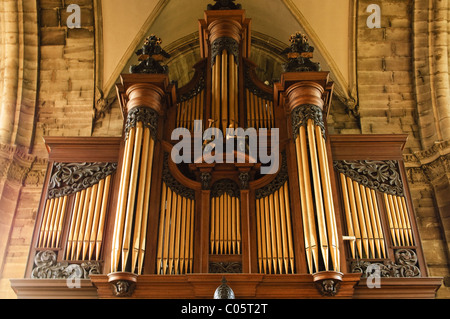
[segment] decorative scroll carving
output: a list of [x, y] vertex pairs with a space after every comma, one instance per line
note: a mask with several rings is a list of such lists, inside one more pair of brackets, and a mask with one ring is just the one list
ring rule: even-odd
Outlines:
[[241, 4], [237, 4], [233, 2], [236, 0], [213, 0], [216, 2], [213, 6], [213, 4], [208, 4], [207, 9], [208, 10], [238, 10], [242, 9], [242, 8]]
[[157, 137], [157, 131], [159, 115], [156, 111], [148, 107], [136, 107], [129, 111], [125, 127], [125, 140], [129, 139], [128, 138], [130, 129], [136, 126], [138, 122], [142, 122], [143, 126], [150, 129], [150, 134], [155, 141]]
[[209, 273], [242, 273], [242, 263], [238, 262], [211, 262], [209, 265]]
[[255, 191], [255, 198], [258, 199], [264, 198], [274, 193], [278, 190], [285, 184], [288, 179], [288, 173], [287, 160], [285, 154], [283, 152], [282, 157], [281, 168], [275, 179], [270, 183], [262, 188]]
[[232, 197], [235, 197], [240, 198], [240, 191], [239, 187], [234, 181], [227, 179], [223, 179], [218, 181], [213, 185], [213, 186], [211, 190], [211, 198], [215, 197], [219, 197], [226, 193]]
[[402, 182], [398, 167], [398, 162], [394, 160], [379, 161], [364, 160], [360, 161], [334, 161], [334, 168], [341, 173], [355, 181], [369, 188], [374, 189], [387, 194], [399, 196], [404, 196], [403, 182]]
[[183, 185], [174, 178], [171, 173], [168, 165], [169, 155], [168, 153], [164, 153], [164, 158], [163, 167], [162, 178], [166, 185], [174, 192], [180, 196], [190, 199], [194, 200], [195, 198], [195, 191]]
[[244, 74], [245, 88], [258, 97], [269, 101], [274, 101], [273, 94], [265, 92], [254, 83], [251, 77], [250, 72], [250, 68], [246, 67], [245, 70]]
[[69, 195], [91, 187], [115, 172], [117, 168], [117, 163], [54, 163], [52, 174], [49, 184], [48, 195], [49, 199], [61, 197]]
[[80, 264], [69, 264], [66, 262], [57, 262], [57, 254], [53, 251], [40, 251], [35, 257], [34, 261], [36, 266], [33, 270], [31, 276], [34, 279], [69, 279], [67, 278], [76, 279], [89, 279], [91, 274], [101, 274], [101, 266], [99, 262], [93, 262], [91, 261]]
[[294, 140], [298, 136], [300, 127], [302, 126], [306, 126], [309, 119], [313, 120], [315, 125], [320, 127], [322, 132], [323, 138], [326, 139], [325, 125], [323, 118], [323, 113], [321, 108], [315, 105], [309, 104], [305, 104], [297, 107], [292, 111], [291, 117], [292, 129], [293, 127]]
[[139, 58], [140, 63], [137, 65], [132, 65], [130, 68], [130, 73], [136, 73], [159, 74], [168, 74], [168, 67], [165, 65], [161, 65], [162, 60], [165, 58], [170, 58], [171, 56], [161, 48], [162, 40], [155, 35], [151, 35], [147, 37], [142, 48], [135, 53]]
[[216, 39], [211, 45], [211, 66], [215, 65], [216, 57], [219, 55], [224, 51], [222, 50], [227, 50], [228, 54], [233, 54], [237, 63], [238, 66], [239, 64], [239, 43], [235, 40], [231, 38], [227, 37], [223, 37]]
[[414, 250], [408, 249], [400, 249], [395, 251], [395, 264], [392, 260], [387, 260], [382, 263], [372, 263], [368, 261], [360, 260], [352, 263], [351, 268], [353, 273], [362, 273], [362, 277], [368, 277], [368, 275], [371, 275], [369, 269], [373, 269], [375, 265], [375, 267], [378, 271], [378, 275], [381, 277], [399, 277], [404, 278], [421, 277], [421, 272], [417, 265], [418, 260], [417, 255]]
[[284, 72], [308, 72], [321, 71], [320, 63], [315, 63], [309, 59], [313, 57], [314, 47], [310, 46], [308, 40], [307, 36], [299, 32], [297, 32], [291, 36], [289, 40], [291, 43], [290, 47], [283, 51], [282, 54], [287, 54], [288, 58], [288, 62], [282, 65]]
[[206, 77], [205, 70], [204, 70], [194, 88], [188, 92], [181, 95], [179, 97], [177, 102], [179, 103], [184, 102], [190, 100], [202, 92], [206, 87]]

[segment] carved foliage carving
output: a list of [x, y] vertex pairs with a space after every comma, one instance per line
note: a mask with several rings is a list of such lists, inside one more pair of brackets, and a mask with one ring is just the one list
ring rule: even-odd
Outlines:
[[334, 164], [335, 169], [353, 180], [365, 186], [391, 195], [404, 196], [403, 182], [402, 182], [398, 167], [398, 162], [393, 160], [381, 161], [361, 160], [363, 161], [335, 161]]
[[239, 66], [239, 43], [235, 40], [231, 38], [227, 37], [223, 37], [216, 39], [211, 45], [211, 66], [215, 65], [216, 57], [219, 55], [224, 51], [222, 50], [227, 50], [228, 54], [230, 54], [234, 55], [236, 61]]
[[232, 197], [235, 197], [240, 198], [240, 190], [238, 185], [233, 181], [229, 179], [223, 179], [218, 181], [212, 186], [211, 193], [211, 198], [215, 197], [219, 197], [226, 193]]
[[269, 196], [269, 195], [274, 193], [278, 190], [285, 184], [288, 179], [288, 170], [286, 157], [284, 152], [282, 155], [282, 159], [281, 168], [277, 176], [272, 182], [260, 189], [256, 189], [255, 195], [256, 199], [260, 199]]
[[379, 277], [399, 277], [404, 278], [421, 277], [421, 272], [417, 265], [418, 259], [416, 254], [414, 250], [408, 249], [400, 249], [395, 251], [395, 258], [396, 262], [389, 260], [385, 261], [382, 263], [373, 263], [366, 261], [360, 260], [352, 263], [352, 273], [363, 273], [362, 277], [367, 277], [368, 271], [369, 266], [375, 266], [379, 271]]
[[69, 195], [90, 187], [98, 183], [103, 179], [115, 172], [117, 168], [117, 163], [54, 163], [52, 174], [49, 184], [48, 194], [48, 198], [55, 198]]
[[174, 192], [178, 195], [189, 199], [194, 200], [195, 198], [195, 191], [183, 185], [174, 178], [171, 173], [168, 165], [169, 155], [168, 153], [164, 153], [164, 158], [163, 167], [162, 178], [166, 185]]
[[242, 273], [242, 263], [238, 262], [211, 262], [209, 265], [209, 273]]
[[129, 111], [125, 127], [125, 139], [128, 139], [130, 129], [136, 126], [138, 122], [142, 122], [144, 127], [150, 129], [151, 138], [152, 137], [155, 141], [157, 137], [157, 131], [159, 115], [156, 111], [148, 107], [136, 107]]
[[57, 256], [55, 252], [51, 251], [42, 251], [36, 254], [34, 261], [35, 263], [35, 267], [32, 272], [31, 277], [35, 279], [89, 279], [91, 274], [101, 274], [101, 267], [99, 262], [85, 262], [81, 264], [69, 264], [66, 262], [57, 262]]
[[323, 113], [321, 108], [315, 105], [309, 104], [305, 104], [297, 107], [292, 111], [291, 118], [294, 137], [295, 138], [298, 136], [300, 127], [302, 126], [306, 126], [309, 119], [313, 120], [315, 125], [320, 127], [323, 135], [324, 139], [326, 139], [325, 128], [323, 117]]

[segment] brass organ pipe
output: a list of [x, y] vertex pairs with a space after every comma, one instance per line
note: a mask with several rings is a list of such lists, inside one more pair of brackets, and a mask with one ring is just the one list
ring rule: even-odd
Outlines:
[[237, 61], [235, 56], [233, 54], [234, 59], [234, 63], [233, 66], [235, 70], [234, 73], [235, 81], [234, 79], [235, 87], [235, 91], [234, 98], [235, 100], [234, 105], [235, 111], [234, 109], [235, 117], [234, 121], [235, 125], [234, 128], [237, 128], [239, 125], [239, 110], [238, 112], [239, 98], [238, 94], [239, 90], [239, 76], [238, 61]]
[[212, 118], [214, 121], [213, 127], [218, 127], [218, 123], [220, 116], [220, 80], [221, 62], [221, 58], [218, 56], [213, 67], [213, 90], [212, 95], [213, 101], [212, 114]]
[[182, 196], [178, 195], [177, 194], [177, 198], [176, 227], [175, 245], [174, 264], [174, 274], [178, 274], [179, 269], [180, 249], [180, 241], [181, 223], [182, 203]]
[[221, 237], [220, 233], [221, 217], [221, 213], [220, 208], [221, 206], [220, 201], [220, 197], [216, 197], [215, 200], [215, 253], [218, 254], [219, 254], [220, 242]]
[[180, 245], [180, 252], [179, 273], [182, 274], [184, 273], [185, 253], [185, 244], [186, 228], [186, 224], [187, 204], [187, 200], [184, 196], [182, 199], [181, 224]]
[[338, 238], [338, 234], [335, 216], [335, 213], [332, 195], [332, 188], [330, 178], [329, 164], [328, 161], [325, 143], [324, 139], [322, 135], [322, 131], [319, 126], [315, 126], [317, 145], [318, 146], [319, 162], [321, 168], [322, 174], [322, 183], [324, 199], [326, 220], [330, 245], [331, 258], [332, 258], [334, 270], [337, 271], [340, 269], [340, 264]]
[[269, 204], [270, 224], [271, 237], [272, 251], [272, 261], [274, 269], [274, 273], [276, 274], [278, 270], [278, 265], [277, 263], [278, 259], [277, 242], [276, 231], [275, 216], [274, 205], [273, 194], [269, 194]]
[[401, 197], [401, 200], [403, 212], [404, 216], [405, 216], [406, 224], [407, 229], [410, 242], [410, 245], [414, 245], [414, 241], [412, 233], [412, 230], [409, 217], [408, 210], [405, 197]]
[[375, 190], [372, 189], [370, 190], [373, 206], [376, 213], [376, 222], [378, 230], [380, 237], [380, 242], [382, 254], [383, 257], [386, 257], [385, 245], [385, 241], [382, 226], [380, 216], [380, 211], [378, 206], [377, 199], [376, 195]]
[[80, 220], [78, 235], [76, 245], [75, 260], [80, 260], [84, 257], [81, 254], [83, 250], [84, 236], [84, 235], [86, 228], [86, 221], [88, 217], [89, 207], [91, 196], [92, 191], [92, 187], [90, 187], [86, 189], [84, 200], [83, 208], [81, 212], [81, 222]]
[[172, 209], [170, 217], [170, 235], [168, 244], [170, 247], [169, 246], [168, 263], [168, 268], [169, 274], [172, 274], [172, 270], [174, 265], [174, 251], [175, 247], [174, 243], [175, 239], [175, 234], [177, 205], [177, 201], [178, 195], [174, 192], [172, 192], [172, 204], [171, 209]]
[[105, 179], [103, 179], [98, 183], [97, 197], [96, 197], [94, 213], [91, 230], [90, 229], [89, 241], [88, 260], [92, 260], [91, 259], [95, 250], [97, 237], [96, 239], [100, 218], [100, 213], [102, 206], [102, 200], [104, 196], [105, 188], [104, 190], [105, 183]]
[[[204, 90], [199, 94], [201, 94], [200, 99], [200, 115], [199, 119], [202, 120], [203, 120], [204, 114], [204, 100], [205, 92]], [[204, 127], [200, 128], [203, 129], [203, 128]]]
[[268, 271], [270, 273], [272, 273], [272, 253], [271, 242], [271, 238], [269, 234], [271, 233], [270, 224], [270, 217], [269, 204], [268, 197], [264, 197], [264, 204], [265, 222], [266, 242], [267, 261]]
[[263, 255], [262, 254], [262, 239], [261, 222], [261, 218], [260, 201], [258, 198], [256, 201], [256, 216], [257, 240], [257, 244], [258, 264], [258, 268], [261, 273], [263, 269], [262, 262]]
[[232, 197], [227, 194], [227, 218], [227, 230], [228, 254], [231, 254], [232, 250], [232, 209], [231, 205]]
[[402, 245], [406, 245], [406, 241], [405, 240], [403, 223], [401, 214], [399, 210], [398, 204], [395, 197], [396, 196], [388, 195], [391, 205], [392, 203], [395, 218], [397, 219], [398, 228]]
[[149, 128], [145, 128], [142, 149], [142, 153], [139, 171], [138, 193], [137, 196], [134, 232], [132, 247], [132, 257], [131, 270], [134, 271], [140, 255], [141, 253], [141, 249], [145, 249], [141, 245], [141, 239], [143, 228], [143, 221], [145, 212], [144, 211], [144, 207], [146, 206], [146, 202], [145, 197], [150, 191], [150, 181], [148, 177], [152, 173], [148, 171], [149, 165], [149, 150], [151, 146], [150, 143], [150, 132]]
[[223, 254], [224, 248], [224, 234], [223, 225], [225, 224], [225, 220], [223, 208], [224, 206], [223, 195], [219, 197], [219, 203], [220, 201], [219, 210], [220, 219], [219, 228], [219, 254]]
[[235, 254], [236, 254], [237, 244], [237, 238], [236, 227], [237, 229], [236, 220], [236, 202], [237, 198], [233, 197], [232, 199], [231, 197], [231, 231], [232, 249], [232, 253]]
[[164, 234], [165, 228], [164, 229], [166, 210], [166, 191], [167, 187], [165, 183], [163, 181], [162, 188], [161, 202], [160, 209], [159, 231], [158, 239], [157, 258], [157, 269], [159, 269], [159, 274], [163, 268], [162, 266]]
[[111, 272], [115, 272], [118, 270], [120, 255], [121, 246], [123, 237], [123, 225], [125, 218], [125, 213], [127, 197], [127, 190], [130, 182], [129, 179], [131, 173], [130, 166], [131, 168], [132, 153], [135, 137], [136, 131], [136, 127], [131, 127], [128, 138], [126, 141], [123, 164], [120, 181], [119, 193], [118, 197], [119, 199], [117, 208], [115, 225], [114, 229], [113, 242], [111, 258]]
[[73, 240], [75, 227], [78, 214], [78, 209], [80, 198], [80, 192], [77, 192], [75, 196], [74, 205], [73, 211], [71, 219], [69, 233], [67, 243], [66, 252], [65, 256], [66, 260], [70, 260], [70, 255], [72, 247]]
[[90, 241], [90, 236], [92, 228], [92, 224], [95, 211], [96, 200], [98, 191], [98, 184], [94, 184], [96, 185], [92, 186], [91, 194], [90, 198], [88, 215], [86, 220], [86, 224], [84, 233], [83, 238], [82, 253], [81, 260], [85, 260], [87, 254], [89, 249]]
[[50, 207], [51, 200], [47, 198], [44, 211], [44, 214], [41, 226], [38, 244], [38, 247], [43, 247], [44, 237], [45, 239], [45, 230], [47, 223]]
[[[343, 193], [344, 207], [345, 212], [346, 220], [348, 235], [352, 237], [355, 237], [355, 233], [354, 233], [352, 221], [351, 210], [349, 200], [349, 192], [347, 187], [346, 178], [341, 172], [340, 174], [340, 179]], [[356, 257], [355, 255], [356, 253], [355, 241], [350, 241], [350, 245], [351, 249], [352, 257], [354, 260]]]
[[359, 185], [356, 181], [353, 181], [353, 188], [355, 196], [359, 221], [361, 230], [363, 249], [368, 259], [369, 257], [369, 243], [367, 227], [366, 225], [362, 203]]
[[51, 219], [50, 218], [49, 233], [48, 237], [47, 247], [53, 247], [54, 236], [55, 226], [54, 228], [56, 217], [57, 219], [58, 211], [58, 206], [59, 208], [61, 198], [56, 198], [55, 201], [52, 212]]
[[111, 180], [111, 175], [110, 175], [106, 177], [104, 185], [104, 191], [102, 201], [102, 205], [99, 222], [99, 226], [98, 231], [96, 237], [96, 260], [100, 260], [100, 255], [101, 247], [103, 240], [103, 234], [105, 225], [106, 213], [109, 196]]
[[313, 121], [309, 118], [307, 126], [308, 130], [308, 135], [309, 147], [311, 159], [311, 166], [312, 170], [315, 200], [317, 216], [318, 228], [320, 241], [320, 245], [322, 253], [325, 268], [328, 272], [329, 268], [329, 264], [328, 255], [329, 251], [327, 234], [326, 227], [325, 217], [324, 213], [322, 192], [321, 187], [320, 176], [316, 146], [314, 129], [314, 125]]
[[193, 272], [193, 251], [194, 231], [194, 218], [195, 204], [194, 200], [191, 200], [190, 220], [190, 238], [189, 257], [189, 266], [190, 272]]
[[391, 234], [394, 246], [398, 246], [396, 232], [392, 214], [391, 211], [391, 209], [387, 195], [388, 194], [383, 194], [389, 222], [389, 226], [391, 231]]
[[291, 272], [294, 273], [294, 252], [293, 245], [292, 230], [291, 217], [291, 213], [289, 199], [289, 189], [287, 181], [286, 184], [283, 186], [284, 190], [284, 195], [286, 214], [286, 222], [288, 241], [289, 253], [289, 257], [291, 268]]
[[360, 224], [358, 220], [358, 214], [356, 204], [355, 193], [353, 187], [353, 183], [351, 179], [347, 177], [346, 179], [347, 183], [348, 195], [349, 195], [351, 211], [352, 219], [353, 224], [355, 233], [356, 241], [356, 246], [361, 257], [363, 256], [363, 252], [362, 241], [363, 236], [361, 232]]
[[368, 239], [369, 243], [369, 247], [373, 257], [374, 255], [375, 257], [375, 243], [371, 220], [370, 218], [368, 205], [366, 195], [365, 188], [363, 185], [359, 185], [362, 204], [363, 204], [364, 219], [366, 226]]
[[279, 195], [278, 190], [273, 194], [274, 210], [275, 218], [276, 238], [277, 248], [278, 266], [280, 273], [282, 273], [283, 265], [283, 245], [282, 238], [280, 214], [281, 214], [279, 204]]
[[375, 211], [374, 208], [370, 189], [366, 187], [363, 187], [367, 201], [368, 206], [369, 210], [368, 212], [370, 216], [371, 225], [373, 230], [373, 235], [376, 247], [376, 253], [375, 250], [373, 251], [375, 259], [377, 256], [380, 257], [382, 256], [380, 237], [379, 229], [377, 224], [376, 215], [379, 213]]
[[276, 193], [278, 194], [276, 195], [278, 199], [276, 202], [277, 203], [278, 201], [279, 205], [281, 226], [281, 234], [282, 248], [283, 262], [285, 273], [289, 273], [289, 265], [290, 257], [288, 249], [288, 242], [286, 225], [287, 219], [287, 214], [285, 206], [284, 191], [284, 184]]
[[401, 246], [402, 244], [401, 239], [399, 226], [395, 209], [392, 202], [392, 197], [389, 195], [385, 194], [386, 198], [386, 205], [389, 206], [389, 211], [393, 222], [393, 226], [395, 233], [396, 240], [395, 242], [397, 246]]
[[136, 204], [135, 200], [136, 198], [136, 191], [138, 183], [139, 167], [141, 156], [141, 151], [143, 132], [143, 123], [138, 121], [136, 129], [136, 136], [134, 148], [133, 153], [133, 158], [131, 170], [130, 182], [127, 205], [126, 210], [126, 214], [123, 237], [122, 250], [122, 271], [125, 271], [128, 259], [130, 252], [133, 218], [134, 213]]
[[228, 101], [228, 52], [225, 50], [223, 50], [222, 55], [222, 60], [221, 89], [221, 103], [222, 127], [222, 131], [225, 131], [228, 126], [228, 106], [229, 108]]
[[57, 199], [55, 198], [54, 198], [49, 201], [49, 208], [48, 215], [44, 229], [44, 236], [42, 248], [43, 247], [49, 248], [49, 245], [51, 234], [50, 230], [53, 216], [55, 203]]
[[229, 88], [230, 92], [229, 93], [229, 118], [231, 124], [232, 122], [236, 120], [235, 116], [235, 95], [237, 94], [235, 82], [236, 78], [235, 77], [235, 70], [234, 55], [230, 53], [229, 58], [229, 84], [230, 82]]
[[210, 233], [210, 246], [211, 254], [214, 254], [215, 251], [214, 248], [216, 240], [215, 239], [215, 233], [216, 223], [215, 219], [216, 211], [215, 207], [216, 205], [216, 198], [214, 197], [212, 198], [211, 199], [211, 214]]
[[259, 209], [260, 220], [261, 246], [263, 270], [260, 270], [267, 274], [267, 249], [266, 228], [264, 203], [264, 199], [263, 199], [258, 200], [260, 211]]
[[62, 200], [62, 206], [58, 223], [57, 227], [56, 236], [56, 246], [54, 247], [59, 247], [60, 243], [60, 239], [62, 231], [63, 226], [63, 222], [65, 215], [67, 204], [68, 197], [66, 196], [64, 196]]
[[240, 217], [241, 219], [240, 212], [240, 203], [239, 198], [236, 198], [236, 213], [237, 219], [236, 217], [237, 223], [237, 253], [240, 254], [241, 254], [241, 231], [240, 224], [241, 226]]
[[75, 260], [79, 257], [77, 256], [76, 255], [76, 251], [78, 244], [79, 233], [81, 226], [84, 209], [84, 206], [86, 194], [87, 190], [82, 190], [80, 194], [80, 201], [78, 210], [77, 217], [76, 225], [74, 231], [74, 236], [72, 246], [71, 256], [70, 258], [71, 260]]
[[399, 201], [400, 198], [397, 196], [392, 196], [392, 199], [394, 204], [395, 210], [396, 210], [399, 222], [400, 231], [404, 246], [409, 246], [409, 241], [406, 226], [406, 222], [404, 218], [403, 212], [401, 204], [401, 200]]
[[296, 140], [297, 160], [301, 200], [302, 210], [302, 215], [304, 230], [305, 247], [308, 265], [310, 273], [314, 273], [313, 267], [318, 268], [318, 253], [315, 220], [312, 199], [312, 193], [309, 182], [310, 181], [309, 164], [308, 160], [306, 134], [304, 126], [300, 126], [299, 131], [299, 135]]

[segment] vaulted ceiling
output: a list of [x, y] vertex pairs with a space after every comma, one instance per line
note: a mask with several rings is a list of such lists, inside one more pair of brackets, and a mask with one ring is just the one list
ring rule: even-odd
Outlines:
[[[322, 0], [318, 1], [296, 0], [241, 0], [236, 3], [241, 3], [247, 17], [252, 19], [252, 32], [258, 43], [276, 47], [287, 46], [290, 35], [300, 30], [308, 35], [312, 44], [316, 49], [314, 60], [320, 62], [323, 70], [330, 71], [332, 79], [336, 82], [337, 93], [345, 99], [354, 97], [355, 79], [354, 75], [353, 8], [353, 0]], [[102, 27], [98, 32], [100, 53], [99, 85], [105, 93], [112, 89], [120, 74], [128, 71], [129, 65], [136, 62], [134, 53], [141, 45], [146, 35], [155, 34], [162, 38], [164, 47], [173, 51], [184, 42], [191, 40], [195, 47], [196, 35], [198, 31], [198, 20], [202, 18], [207, 5], [214, 1], [200, 0], [192, 0], [188, 1], [178, 0], [101, 0], [101, 4], [98, 8], [97, 21]]]

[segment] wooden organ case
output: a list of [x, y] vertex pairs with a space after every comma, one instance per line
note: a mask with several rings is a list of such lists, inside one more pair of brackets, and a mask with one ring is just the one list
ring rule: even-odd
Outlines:
[[[212, 5], [199, 22], [201, 59], [195, 66], [195, 75], [188, 84], [180, 88], [170, 81], [165, 68], [159, 62], [165, 57], [156, 36], [149, 37], [147, 43], [149, 50], [140, 52], [141, 64], [132, 68], [131, 74], [123, 74], [117, 88], [124, 118], [123, 138], [46, 138], [50, 159], [47, 179], [43, 192], [25, 279], [11, 281], [19, 297], [85, 296], [106, 298], [212, 298], [224, 275], [238, 298], [370, 298], [433, 297], [440, 283], [427, 274], [402, 160], [402, 151], [407, 136], [375, 135], [329, 136], [326, 123], [334, 87], [328, 72], [321, 71], [310, 60], [312, 54], [303, 35], [293, 36], [287, 69], [273, 87], [262, 83], [255, 74], [256, 65], [249, 60], [251, 45], [251, 21], [242, 9], [216, 10]], [[177, 164], [172, 157], [178, 142], [172, 133], [177, 131], [190, 137], [182, 155], [185, 161]], [[262, 156], [276, 152], [277, 165], [271, 174], [262, 174]], [[226, 134], [227, 129], [257, 132], [255, 137], [237, 138]], [[72, 282], [77, 289], [60, 290]], [[208, 128], [215, 137], [203, 138]], [[230, 151], [225, 145], [230, 142], [235, 147]], [[250, 151], [257, 143], [256, 154]], [[369, 286], [378, 280], [378, 287]]]

